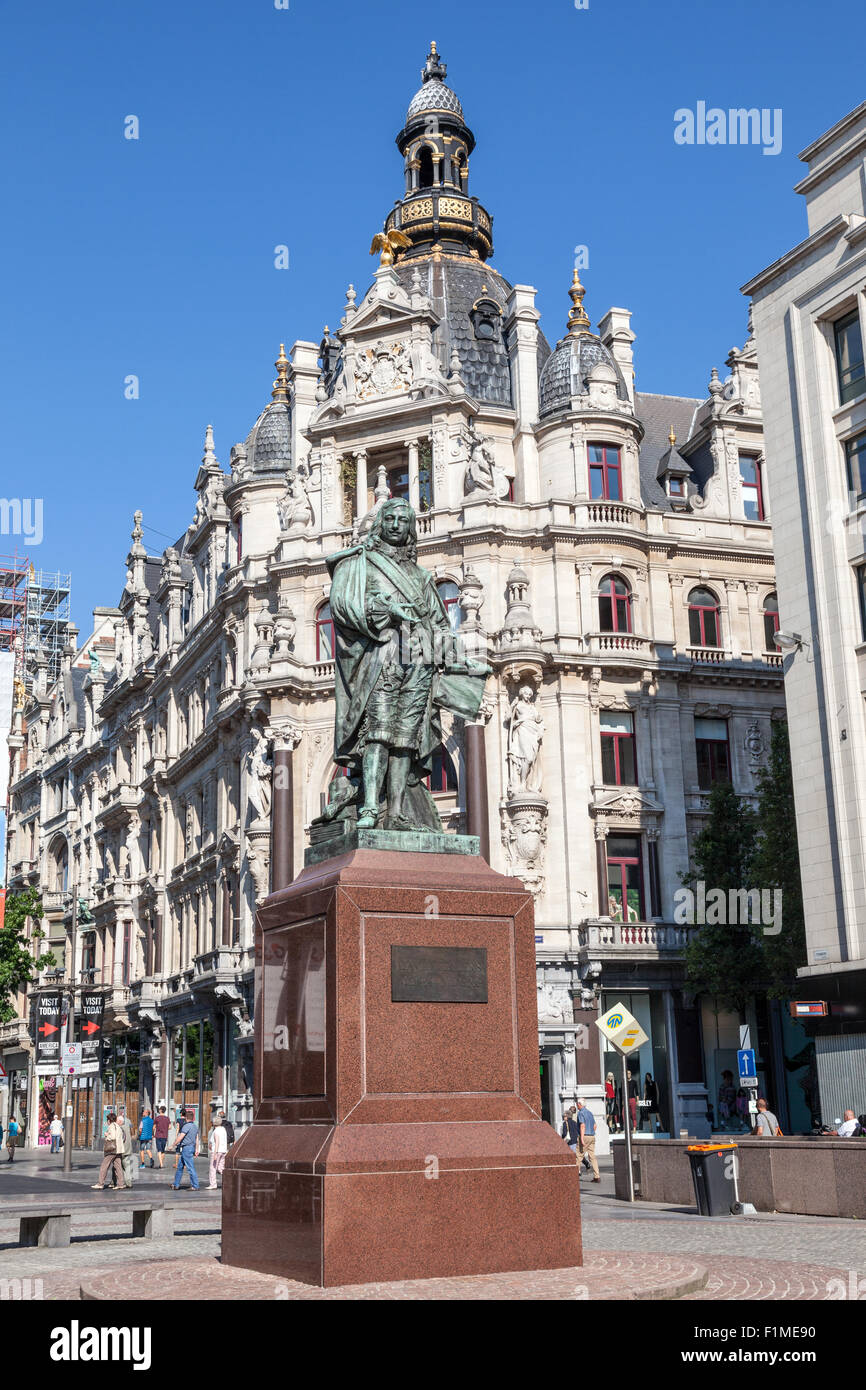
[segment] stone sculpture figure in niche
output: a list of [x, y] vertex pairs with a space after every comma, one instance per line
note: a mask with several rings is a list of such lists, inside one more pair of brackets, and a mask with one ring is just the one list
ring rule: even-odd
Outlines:
[[358, 827], [403, 831], [442, 828], [436, 805], [424, 784], [442, 736], [440, 712], [444, 708], [467, 719], [476, 718], [489, 668], [466, 660], [453, 632], [432, 575], [416, 563], [417, 536], [415, 512], [404, 498], [386, 501], [363, 541], [330, 557], [327, 562], [333, 580], [329, 598], [335, 633], [336, 687], [335, 762], [348, 770], [349, 779], [337, 778], [323, 820], [346, 819], [356, 811]]
[[539, 754], [544, 731], [543, 719], [535, 704], [536, 695], [532, 687], [526, 684], [521, 686], [510, 715], [507, 759], [509, 767], [509, 795], [527, 792], [541, 792], [541, 768]]

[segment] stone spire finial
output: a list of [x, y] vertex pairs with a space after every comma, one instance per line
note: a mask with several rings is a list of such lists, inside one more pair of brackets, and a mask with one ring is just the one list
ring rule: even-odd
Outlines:
[[204, 449], [202, 460], [203, 467], [207, 469], [218, 468], [219, 465], [215, 455], [213, 429], [212, 424], [206, 425], [206, 433]]
[[569, 312], [568, 317], [567, 330], [570, 335], [578, 336], [590, 332], [590, 320], [583, 306], [583, 301], [586, 291], [580, 280], [579, 271], [575, 267], [572, 284], [569, 290], [569, 296], [572, 300], [572, 307]]
[[141, 524], [143, 519], [143, 514], [141, 510], [136, 510], [133, 517], [134, 525], [131, 535], [133, 542], [137, 545], [141, 543], [143, 533]]
[[436, 41], [431, 41], [430, 48], [424, 67], [421, 71], [422, 82], [426, 83], [431, 80], [436, 79], [444, 82], [447, 72], [447, 66], [442, 60], [438, 53]]
[[377, 482], [374, 491], [374, 495], [376, 502], [380, 505], [390, 498], [391, 494], [387, 479], [386, 469], [384, 464], [380, 464], [378, 468]]
[[288, 367], [289, 363], [285, 353], [285, 347], [281, 342], [279, 355], [274, 364], [277, 372], [277, 379], [273, 382], [272, 399], [288, 404], [289, 398]]

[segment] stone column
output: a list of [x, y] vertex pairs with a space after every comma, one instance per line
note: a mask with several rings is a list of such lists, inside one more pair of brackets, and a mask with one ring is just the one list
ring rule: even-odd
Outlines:
[[283, 728], [273, 731], [273, 764], [270, 863], [271, 867], [270, 891], [275, 892], [286, 887], [292, 882], [294, 873], [293, 750], [300, 741], [300, 731], [293, 728]]
[[490, 863], [489, 809], [488, 805], [485, 727], [483, 722], [465, 724], [465, 760], [466, 780], [465, 799], [467, 834], [479, 836], [481, 856]]
[[367, 494], [368, 490], [367, 473], [367, 451], [362, 449], [355, 451], [354, 456], [356, 471], [356, 516], [358, 520], [364, 517], [367, 511]]
[[598, 911], [598, 916], [608, 916], [607, 856], [606, 847], [607, 825], [596, 822], [595, 829], [597, 865]]
[[419, 453], [417, 439], [405, 440], [405, 446], [408, 451], [408, 472], [409, 500], [413, 510], [418, 514], [420, 507]]
[[221, 888], [221, 945], [227, 947], [231, 945], [232, 927], [232, 902], [231, 885], [229, 872], [226, 868], [223, 874]]

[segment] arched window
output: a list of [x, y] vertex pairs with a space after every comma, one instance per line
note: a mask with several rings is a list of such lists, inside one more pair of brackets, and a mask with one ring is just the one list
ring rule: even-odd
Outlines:
[[316, 616], [316, 662], [330, 661], [334, 659], [335, 648], [334, 637], [334, 627], [329, 603], [325, 602], [319, 609]]
[[765, 644], [765, 651], [774, 653], [778, 650], [774, 640], [775, 634], [779, 629], [779, 611], [777, 595], [772, 593], [765, 598], [763, 611]]
[[434, 168], [432, 152], [428, 146], [423, 146], [419, 152], [419, 187], [424, 188], [432, 187], [434, 182]]
[[456, 631], [461, 625], [463, 617], [459, 604], [459, 590], [457, 584], [452, 581], [443, 581], [437, 584], [437, 589], [447, 613], [452, 629]]
[[457, 778], [452, 759], [443, 745], [439, 745], [433, 752], [431, 775], [425, 780], [428, 788], [432, 793], [457, 792]]
[[65, 892], [68, 887], [68, 846], [64, 837], [52, 843], [50, 851], [50, 874], [52, 891], [59, 892]]
[[689, 621], [690, 641], [692, 646], [713, 647], [720, 647], [720, 617], [718, 601], [714, 593], [706, 588], [700, 587], [692, 590], [689, 595]]
[[621, 576], [609, 575], [602, 580], [599, 589], [599, 625], [601, 631], [630, 633], [632, 629], [631, 602], [631, 594], [628, 586]]

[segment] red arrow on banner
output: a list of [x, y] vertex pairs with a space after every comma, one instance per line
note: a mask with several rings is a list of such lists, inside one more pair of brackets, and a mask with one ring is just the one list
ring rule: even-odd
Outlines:
[[86, 1033], [89, 1035], [100, 1031], [100, 1025], [92, 1022], [88, 1022], [81, 1025], [81, 1031]]
[[39, 1026], [37, 1031], [45, 1035], [46, 1036], [59, 1030], [57, 1025], [49, 1024], [47, 1023]]

